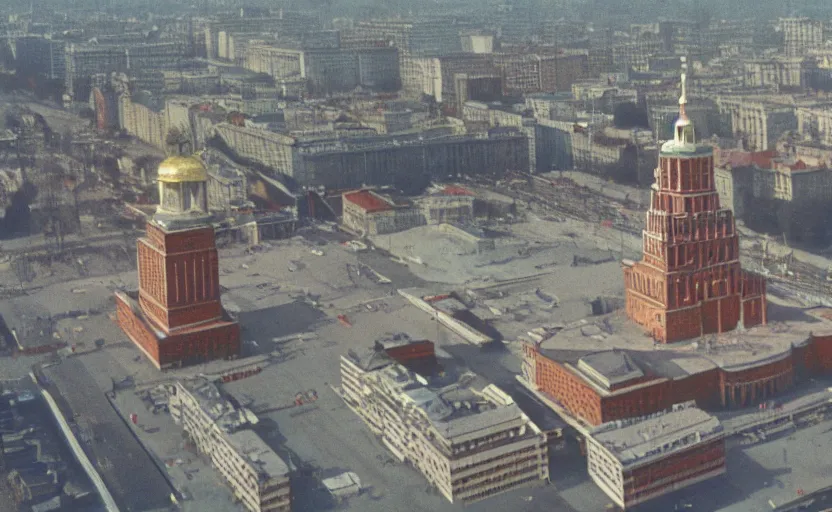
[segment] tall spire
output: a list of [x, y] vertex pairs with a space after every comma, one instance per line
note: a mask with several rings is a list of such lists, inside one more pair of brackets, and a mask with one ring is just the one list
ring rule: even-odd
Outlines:
[[681, 94], [679, 100], [679, 116], [675, 124], [674, 131], [674, 142], [678, 145], [690, 145], [695, 144], [695, 139], [693, 123], [691, 122], [686, 113], [687, 98], [686, 93], [686, 88], [687, 68], [686, 57], [681, 56], [681, 66], [682, 70], [681, 77]]
[[685, 60], [685, 56], [681, 57], [682, 61], [681, 86], [681, 94], [679, 99], [680, 111], [680, 115], [685, 116], [685, 107], [687, 103], [686, 90], [686, 76], [687, 66]]

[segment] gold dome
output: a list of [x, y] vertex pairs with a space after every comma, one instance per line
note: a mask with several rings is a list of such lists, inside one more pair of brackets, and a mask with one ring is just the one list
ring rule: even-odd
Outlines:
[[173, 156], [166, 159], [159, 165], [158, 172], [158, 181], [169, 183], [196, 182], [205, 182], [208, 178], [208, 174], [205, 165], [199, 157], [195, 156]]

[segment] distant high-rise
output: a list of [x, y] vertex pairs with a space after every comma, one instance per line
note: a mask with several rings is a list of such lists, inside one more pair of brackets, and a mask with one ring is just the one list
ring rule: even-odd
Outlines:
[[799, 56], [804, 54], [809, 49], [823, 45], [823, 22], [806, 18], [784, 18], [780, 20], [780, 26], [783, 33], [784, 41], [784, 50], [787, 55], [792, 56]]

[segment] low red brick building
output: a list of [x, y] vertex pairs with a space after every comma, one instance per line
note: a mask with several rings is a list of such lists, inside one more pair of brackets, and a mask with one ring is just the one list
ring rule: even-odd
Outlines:
[[160, 205], [155, 215], [147, 224], [147, 235], [138, 241], [139, 289], [137, 293], [117, 292], [116, 297], [118, 323], [128, 336], [158, 368], [176, 367], [235, 357], [240, 353], [240, 326], [228, 316], [220, 301], [218, 258], [213, 228], [209, 222], [206, 191], [207, 171], [197, 157], [172, 157], [161, 163], [159, 171]]
[[764, 401], [793, 386], [795, 382], [813, 375], [832, 372], [832, 309], [818, 308], [805, 312], [809, 319], [786, 320], [791, 311], [773, 310], [774, 324], [671, 345], [658, 345], [620, 314], [616, 313], [565, 329], [551, 338], [540, 343], [526, 345], [524, 349], [523, 376], [535, 389], [543, 393], [583, 425], [594, 425], [651, 414], [671, 408], [675, 404], [692, 400], [704, 409], [726, 409], [747, 407]]

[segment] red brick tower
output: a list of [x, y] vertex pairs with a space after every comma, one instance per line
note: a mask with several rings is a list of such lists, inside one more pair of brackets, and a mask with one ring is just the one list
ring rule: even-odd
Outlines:
[[683, 73], [679, 117], [675, 124], [674, 139], [662, 145], [651, 193], [651, 203], [643, 236], [643, 258], [639, 263], [625, 262], [626, 312], [631, 319], [645, 328], [657, 341], [668, 343], [765, 323], [766, 319], [765, 281], [759, 276], [747, 273], [741, 269], [739, 258], [739, 242], [732, 211], [721, 207], [714, 183], [714, 160], [712, 147], [696, 144], [693, 124], [686, 115], [685, 73]]
[[158, 175], [160, 202], [157, 212], [147, 224], [147, 235], [138, 241], [139, 290], [137, 294], [116, 293], [118, 323], [127, 335], [139, 346], [158, 368], [181, 366], [237, 356], [240, 350], [239, 325], [228, 317], [221, 304], [217, 252], [213, 229], [207, 209], [206, 181], [208, 173], [198, 157], [172, 157], [161, 163]]

